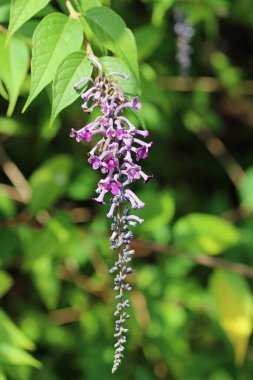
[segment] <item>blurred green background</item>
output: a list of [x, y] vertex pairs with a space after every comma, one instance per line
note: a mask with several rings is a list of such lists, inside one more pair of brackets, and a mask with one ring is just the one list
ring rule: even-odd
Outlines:
[[[198, 0], [184, 1], [162, 0], [113, 0], [102, 2], [122, 16], [136, 37], [141, 74], [143, 114], [154, 141], [150, 156], [143, 164], [146, 173], [154, 173], [154, 180], [146, 186], [136, 185], [137, 194], [146, 202], [146, 208], [137, 214], [145, 218], [145, 223], [136, 229], [133, 245], [136, 250], [135, 271], [131, 279], [134, 289], [130, 297], [132, 303], [126, 357], [114, 379], [126, 380], [252, 380], [253, 368], [252, 314], [253, 194], [253, 9], [251, 0]], [[29, 92], [30, 78], [29, 73], [24, 81], [13, 116], [6, 116], [8, 106], [6, 89], [0, 81], [0, 232], [0, 380], [103, 380], [112, 378], [114, 307], [113, 281], [108, 272], [115, 258], [108, 248], [109, 224], [106, 219], [106, 209], [91, 201], [98, 177], [86, 162], [88, 145], [77, 144], [68, 137], [71, 128], [80, 129], [88, 120], [81, 110], [79, 99], [63, 112], [49, 129], [51, 92], [48, 87], [23, 115], [21, 111]], [[188, 78], [180, 78], [176, 55], [173, 10], [175, 6], [185, 14], [194, 27], [192, 62]], [[32, 32], [42, 17], [58, 8], [56, 1], [50, 4], [17, 32], [17, 37], [30, 47]], [[8, 26], [9, 0], [0, 0], [0, 37]], [[100, 5], [101, 1], [80, 1], [83, 7]]]

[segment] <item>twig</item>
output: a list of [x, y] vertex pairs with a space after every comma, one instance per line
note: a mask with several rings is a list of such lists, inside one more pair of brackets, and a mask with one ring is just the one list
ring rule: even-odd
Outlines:
[[80, 18], [81, 14], [74, 9], [70, 1], [71, 0], [66, 0], [65, 3], [67, 8], [69, 12], [70, 18], [75, 19], [79, 20], [78, 19]]
[[238, 163], [231, 153], [229, 152], [227, 148], [221, 140], [214, 134], [204, 124], [199, 128], [195, 132], [198, 137], [204, 144], [208, 150], [222, 166], [236, 188], [244, 176], [244, 171], [242, 167]]
[[8, 30], [2, 25], [0, 25], [0, 33], [5, 34], [7, 34]]
[[[224, 87], [221, 84], [218, 79], [211, 77], [186, 78], [184, 78], [177, 76], [174, 77], [158, 77], [158, 81], [161, 87], [165, 89], [183, 92], [189, 92], [194, 90], [198, 90], [204, 92], [210, 93], [224, 91]], [[237, 92], [246, 95], [253, 95], [253, 81], [249, 80], [244, 80], [246, 81], [242, 81], [242, 90]]]
[[220, 268], [229, 270], [248, 278], [253, 279], [253, 270], [251, 267], [241, 263], [235, 262], [231, 262], [209, 256], [204, 254], [194, 255], [182, 252], [174, 247], [166, 247], [159, 244], [147, 241], [134, 240], [134, 249], [150, 253], [151, 251], [155, 251], [164, 254], [185, 258], [194, 262], [200, 265], [212, 268]]
[[12, 161], [6, 152], [1, 144], [0, 145], [0, 164], [4, 173], [9, 179], [14, 186], [23, 202], [26, 203], [29, 201], [31, 193], [31, 189], [26, 179], [21, 172], [14, 162]]
[[14, 187], [9, 185], [3, 184], [1, 182], [0, 186], [0, 190], [3, 190], [9, 198], [15, 201], [22, 203], [26, 203], [23, 198], [20, 194], [18, 190]]

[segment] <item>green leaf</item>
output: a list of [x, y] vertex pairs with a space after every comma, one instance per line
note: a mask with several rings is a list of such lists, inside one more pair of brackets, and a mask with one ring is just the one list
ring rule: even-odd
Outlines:
[[86, 12], [88, 9], [101, 6], [102, 5], [100, 0], [80, 0], [81, 11]]
[[49, 0], [11, 0], [10, 15], [10, 19], [7, 36], [7, 42], [13, 34], [28, 20], [31, 18], [42, 9], [51, 1]]
[[8, 92], [9, 98], [9, 105], [7, 113], [8, 116], [11, 116], [15, 106], [19, 93], [22, 83], [23, 83], [27, 73], [29, 64], [29, 52], [28, 48], [24, 42], [15, 38], [10, 41], [9, 45], [6, 46], [5, 42], [6, 40], [4, 35], [0, 35], [0, 77], [5, 85]]
[[72, 167], [72, 160], [67, 156], [63, 155], [59, 155], [47, 161], [39, 168], [33, 173], [29, 181], [32, 189], [32, 196], [30, 204], [30, 208], [33, 214], [35, 214], [41, 210], [50, 208], [60, 197], [65, 192], [71, 171]]
[[[0, 188], [0, 219], [3, 217], [13, 217], [15, 214], [16, 210], [15, 206], [15, 202], [12, 200], [4, 189]], [[0, 133], [1, 131], [1, 119], [0, 121]], [[1, 280], [0, 283], [1, 285]]]
[[56, 264], [49, 255], [44, 255], [39, 259], [35, 262], [32, 268], [33, 276], [33, 280], [35, 285], [42, 300], [46, 306], [50, 310], [55, 309], [58, 303], [60, 292], [60, 281], [57, 275], [57, 270], [58, 266]]
[[245, 175], [240, 182], [238, 187], [240, 198], [241, 198], [242, 206], [251, 211], [253, 210], [253, 167], [251, 167], [246, 170]]
[[178, 220], [173, 229], [175, 244], [181, 248], [194, 253], [204, 253], [212, 255], [219, 254], [237, 242], [239, 237], [239, 232], [235, 226], [229, 222], [219, 217], [211, 215], [196, 213], [192, 213]]
[[37, 368], [41, 368], [41, 363], [26, 352], [25, 351], [7, 344], [5, 344], [1, 342], [0, 345], [0, 364], [9, 365], [26, 365], [31, 366]]
[[116, 13], [110, 9], [106, 7], [96, 7], [88, 10], [85, 15], [87, 22], [95, 36], [98, 38], [103, 45], [121, 58], [126, 63], [133, 73], [139, 82], [139, 71], [137, 59], [137, 50], [135, 40], [133, 35], [131, 31], [127, 28], [125, 23], [123, 19]]
[[234, 348], [235, 352], [235, 361], [238, 366], [242, 365], [244, 360], [249, 338], [252, 331], [253, 306], [252, 295], [246, 280], [240, 276], [234, 273], [218, 269], [212, 275], [210, 281], [210, 290], [214, 298], [216, 306], [216, 311], [218, 318], [220, 324], [226, 333]]
[[0, 367], [0, 380], [7, 380], [7, 379], [4, 373]]
[[[6, 100], [8, 100], [9, 99], [8, 94], [5, 89], [1, 80], [0, 81], [0, 95]], [[1, 78], [1, 73], [0, 76]]]
[[[74, 90], [73, 85], [81, 79], [81, 78], [90, 76], [92, 72], [92, 66], [90, 62], [85, 57], [83, 52], [74, 52], [66, 57], [63, 61], [58, 68], [53, 84], [53, 95], [52, 110], [50, 124], [52, 124], [57, 115], [65, 108], [72, 103], [80, 96], [78, 92]], [[83, 90], [86, 87], [89, 82], [83, 86]]]
[[140, 92], [138, 84], [136, 78], [126, 64], [121, 60], [117, 58], [108, 56], [104, 56], [106, 57], [101, 57], [99, 60], [101, 63], [106, 74], [112, 72], [120, 72], [124, 74], [129, 76], [129, 80], [127, 80], [121, 77], [114, 75], [116, 76], [110, 76], [115, 79], [115, 82], [119, 84], [119, 85], [128, 96], [133, 96], [131, 97], [138, 95]]
[[9, 0], [1, 0], [0, 11], [0, 23], [4, 23], [8, 21], [9, 20], [10, 10], [10, 4]]
[[4, 311], [0, 309], [0, 323], [1, 327], [0, 332], [0, 342], [4, 342], [9, 344], [14, 345], [20, 348], [30, 350], [34, 349], [34, 345], [23, 333], [9, 318], [5, 313]]
[[53, 13], [45, 17], [36, 28], [33, 38], [32, 62], [31, 75], [31, 88], [29, 96], [23, 109], [23, 113], [29, 105], [34, 99], [53, 79], [59, 65], [66, 56], [79, 49], [82, 43], [83, 37], [82, 27], [79, 21], [69, 18], [63, 14]]
[[2, 297], [10, 288], [13, 284], [13, 281], [11, 277], [5, 272], [4, 271], [0, 271], [0, 297]]
[[[138, 52], [138, 56], [140, 60], [144, 60], [150, 57], [155, 51], [161, 43], [163, 37], [163, 33], [161, 28], [157, 28], [151, 25], [144, 25], [135, 30], [134, 33], [136, 40], [137, 48]], [[143, 43], [143, 41], [148, 41], [148, 43]]]

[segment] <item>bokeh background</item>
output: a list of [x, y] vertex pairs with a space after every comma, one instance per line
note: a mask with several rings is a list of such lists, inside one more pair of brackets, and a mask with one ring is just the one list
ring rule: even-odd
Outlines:
[[[123, 380], [252, 380], [253, 368], [252, 316], [253, 188], [253, 9], [251, 0], [194, 0], [184, 1], [162, 0], [114, 0], [103, 2], [121, 15], [135, 34], [141, 71], [143, 115], [154, 142], [150, 156], [143, 164], [146, 173], [154, 173], [154, 180], [146, 185], [136, 185], [136, 191], [147, 207], [138, 214], [145, 217], [146, 222], [135, 230], [136, 238], [133, 243], [136, 253], [131, 281], [134, 289], [130, 297], [132, 305], [126, 357], [115, 378]], [[112, 279], [108, 271], [115, 259], [109, 248], [109, 224], [106, 218], [106, 209], [91, 201], [98, 177], [86, 162], [89, 145], [77, 144], [68, 137], [71, 128], [78, 129], [88, 121], [80, 108], [79, 100], [64, 111], [49, 129], [51, 89], [45, 90], [23, 115], [21, 111], [29, 92], [30, 78], [29, 73], [23, 84], [15, 110], [10, 118], [6, 116], [8, 105], [5, 86], [1, 85], [0, 152], [0, 379], [21, 380], [110, 380], [113, 354], [114, 299]], [[174, 29], [176, 7], [193, 26], [191, 64], [187, 77], [182, 77], [177, 59], [177, 39]], [[44, 15], [59, 9], [58, 2], [53, 2], [15, 33], [30, 47], [33, 30]], [[0, 35], [8, 26], [10, 1], [0, 0]], [[80, 0], [83, 9], [101, 2]]]

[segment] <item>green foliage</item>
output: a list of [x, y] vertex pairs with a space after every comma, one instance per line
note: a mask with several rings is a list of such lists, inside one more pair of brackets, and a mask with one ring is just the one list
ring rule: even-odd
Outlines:
[[85, 17], [91, 29], [94, 34], [106, 48], [110, 50], [121, 58], [129, 66], [138, 81], [139, 78], [139, 72], [137, 60], [137, 52], [135, 40], [131, 30], [127, 28], [125, 23], [122, 18], [109, 8], [103, 7], [99, 7], [90, 9], [86, 12]]
[[[85, 77], [90, 77], [92, 70], [92, 66], [90, 62], [85, 58], [83, 52], [74, 52], [66, 57], [59, 66], [55, 75], [53, 83], [53, 99], [52, 106], [51, 119], [50, 123], [52, 124], [56, 116], [65, 108], [74, 102], [78, 98], [80, 94], [77, 92], [73, 91], [73, 84], [77, 83], [81, 79]], [[81, 87], [83, 91], [87, 85], [87, 83]]]
[[10, 13], [10, 18], [7, 36], [7, 42], [13, 34], [28, 20], [31, 18], [47, 5], [50, 1], [51, 0], [11, 0]]
[[219, 254], [223, 251], [237, 242], [239, 237], [239, 232], [234, 225], [223, 219], [215, 216], [193, 213], [195, 214], [190, 214], [185, 217], [178, 220], [175, 225], [173, 230], [174, 234], [175, 244], [180, 247], [194, 253], [200, 253], [204, 252], [213, 255]]
[[22, 85], [26, 76], [28, 70], [29, 58], [29, 52], [27, 47], [25, 43], [18, 39], [12, 39], [8, 45], [6, 45], [6, 38], [2, 35], [0, 35], [0, 68], [1, 66], [0, 76], [8, 92], [9, 104], [7, 112], [8, 117], [9, 115], [10, 117], [13, 111]]
[[252, 331], [253, 303], [251, 292], [246, 281], [242, 278], [234, 273], [218, 270], [213, 273], [210, 280], [210, 289], [216, 302], [216, 308], [219, 321], [231, 341], [235, 350], [236, 363], [240, 366], [243, 364], [245, 357], [248, 341]]
[[51, 159], [46, 162], [39, 168], [33, 173], [29, 181], [31, 186], [32, 192], [30, 207], [32, 213], [35, 214], [40, 210], [44, 210], [50, 208], [64, 192], [69, 179], [72, 163], [68, 156], [59, 155]]
[[81, 47], [82, 39], [82, 31], [81, 24], [76, 20], [71, 19], [64, 15], [57, 13], [52, 13], [44, 18], [40, 23], [36, 29], [33, 36], [33, 44], [34, 46], [32, 54], [31, 86], [31, 88], [29, 96], [24, 107], [24, 111], [38, 94], [53, 80], [58, 67], [64, 58], [69, 54], [77, 50]]

